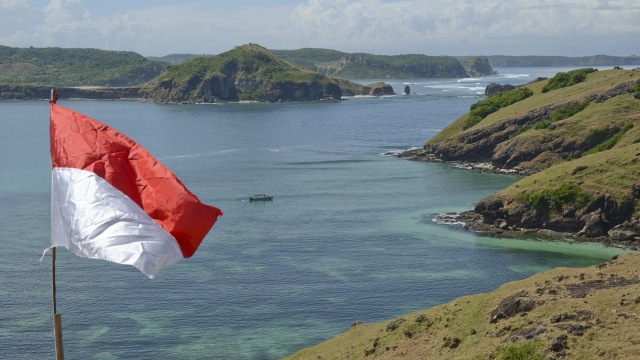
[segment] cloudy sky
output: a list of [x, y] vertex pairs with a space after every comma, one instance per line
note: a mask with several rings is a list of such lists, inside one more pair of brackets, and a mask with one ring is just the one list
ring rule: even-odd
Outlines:
[[131, 50], [146, 56], [161, 56], [174, 53], [217, 54], [250, 42], [259, 44], [270, 49], [327, 48], [350, 52], [366, 52], [378, 54], [396, 54], [417, 53], [431, 55], [548, 55], [583, 56], [600, 54], [626, 56], [640, 54], [640, 0], [221, 0], [98, 0], [0, 0], [0, 45], [19, 47], [87, 47], [114, 50]]

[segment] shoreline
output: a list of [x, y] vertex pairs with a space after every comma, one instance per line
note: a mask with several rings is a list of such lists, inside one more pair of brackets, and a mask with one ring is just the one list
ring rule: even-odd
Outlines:
[[[546, 228], [526, 228], [508, 224], [506, 220], [499, 219], [492, 223], [485, 223], [484, 215], [473, 210], [469, 210], [458, 213], [437, 214], [434, 219], [437, 223], [445, 226], [458, 227], [463, 231], [475, 232], [495, 237], [522, 238], [534, 238], [544, 240], [553, 240], [598, 243], [606, 246], [619, 247], [635, 251], [640, 251], [640, 243], [633, 238], [619, 239], [609, 235], [592, 237], [585, 236], [580, 232], [564, 232], [556, 231]], [[488, 162], [479, 163], [458, 161], [444, 161], [431, 152], [424, 148], [416, 148], [399, 152], [391, 155], [408, 160], [448, 164], [459, 169], [487, 173], [525, 177], [536, 173], [537, 171], [528, 170], [520, 168], [509, 169], [499, 168]]]
[[506, 238], [525, 239], [523, 238], [531, 239], [565, 241], [572, 241], [584, 243], [595, 243], [610, 247], [616, 247], [634, 251], [640, 251], [640, 246], [634, 241], [617, 240], [609, 236], [592, 237], [594, 238], [582, 236], [578, 233], [560, 232], [542, 228], [531, 229], [512, 226], [507, 226], [506, 222], [498, 222], [495, 224], [487, 224], [483, 222], [483, 215], [472, 210], [468, 210], [458, 213], [450, 212], [448, 213], [435, 215], [433, 219], [437, 224], [459, 229], [461, 231], [466, 231], [478, 233], [489, 236], [498, 238], [502, 237]]
[[450, 161], [440, 159], [432, 152], [423, 147], [409, 149], [395, 153], [389, 153], [389, 154], [406, 160], [439, 163], [450, 164], [458, 168], [480, 172], [508, 175], [526, 176], [534, 174], [538, 171], [529, 170], [519, 167], [512, 168], [510, 169], [497, 167], [489, 162]]

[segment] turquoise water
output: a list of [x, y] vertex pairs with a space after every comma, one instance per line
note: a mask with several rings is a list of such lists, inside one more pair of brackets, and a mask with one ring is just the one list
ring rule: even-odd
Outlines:
[[[151, 281], [132, 267], [76, 257], [62, 248], [57, 260], [58, 312], [62, 314], [65, 355], [70, 359], [276, 359], [340, 333], [355, 321], [377, 322], [445, 302], [462, 295], [490, 291], [503, 284], [557, 266], [586, 266], [604, 261], [620, 251], [596, 245], [488, 238], [434, 223], [434, 214], [471, 209], [476, 201], [516, 181], [517, 177], [475, 173], [441, 164], [410, 162], [382, 154], [418, 146], [467, 110], [488, 82], [522, 83], [554, 69], [504, 69], [501, 76], [479, 79], [445, 79], [390, 82], [399, 93], [407, 82], [418, 95], [377, 98], [354, 98], [336, 103], [280, 104], [171, 105], [121, 101], [61, 101], [62, 105], [98, 119], [131, 136], [174, 171], [200, 199], [226, 212], [192, 258], [175, 264]], [[51, 358], [54, 353], [51, 312], [51, 256], [39, 260], [49, 240], [50, 162], [48, 151], [48, 103], [34, 102], [0, 102], [0, 236], [0, 310], [0, 359]], [[253, 193], [269, 193], [275, 199], [265, 204], [247, 201]]]

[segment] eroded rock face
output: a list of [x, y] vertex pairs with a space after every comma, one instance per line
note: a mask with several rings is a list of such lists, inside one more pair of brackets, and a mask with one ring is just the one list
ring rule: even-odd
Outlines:
[[495, 323], [501, 319], [509, 318], [521, 313], [531, 311], [536, 305], [534, 300], [526, 299], [529, 293], [522, 291], [506, 298], [493, 310], [490, 316], [490, 323]]
[[491, 83], [485, 88], [485, 95], [487, 96], [494, 95], [492, 94], [503, 92], [510, 91], [516, 88], [514, 85], [507, 84], [503, 84]]
[[477, 203], [473, 212], [482, 215], [482, 223], [489, 226], [483, 228], [477, 225], [471, 224], [470, 227], [482, 231], [488, 231], [517, 229], [518, 230], [533, 229], [537, 231], [544, 229], [555, 233], [588, 238], [598, 238], [607, 237], [614, 241], [621, 242], [629, 242], [640, 241], [640, 221], [631, 219], [635, 210], [633, 202], [629, 200], [618, 201], [611, 196], [605, 194], [595, 199], [583, 209], [577, 209], [572, 206], [557, 212], [551, 212], [541, 204], [534, 205], [513, 201], [508, 201], [495, 195], [488, 196]]

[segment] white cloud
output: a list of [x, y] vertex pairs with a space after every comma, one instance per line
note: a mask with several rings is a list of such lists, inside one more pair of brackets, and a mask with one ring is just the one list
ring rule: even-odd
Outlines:
[[114, 1], [108, 12], [102, 3], [77, 0], [0, 0], [0, 44], [12, 46], [41, 46], [86, 47], [135, 51], [147, 55], [162, 55], [182, 52], [215, 54], [249, 42], [276, 49], [292, 49], [304, 47], [323, 47], [353, 52], [363, 51], [381, 54], [418, 53], [433, 55], [497, 54], [588, 55], [603, 53], [614, 55], [628, 55], [640, 48], [640, 4], [635, 0], [514, 0], [510, 1], [482, 0], [284, 0], [265, 1], [257, 0], [239, 2], [190, 0], [178, 3], [171, 1], [155, 1], [135, 2], [136, 8], [126, 7], [126, 1]]
[[[494, 52], [508, 53], [510, 49], [497, 47], [503, 42], [514, 44], [520, 41], [543, 40], [551, 44], [554, 39], [561, 42], [584, 41], [593, 37], [640, 35], [640, 5], [635, 1], [535, 1], [456, 0], [438, 1], [409, 0], [389, 2], [378, 0], [310, 0], [297, 7], [292, 16], [301, 32], [311, 37], [314, 33], [321, 47], [331, 47], [332, 43], [344, 48], [360, 47], [364, 51], [381, 49], [380, 44], [387, 44], [392, 52], [402, 48], [424, 53], [486, 53], [490, 46]], [[583, 43], [585, 52], [589, 52], [588, 43]], [[530, 49], [533, 53], [542, 49]], [[524, 49], [526, 44], [520, 44], [520, 48]], [[635, 44], [626, 44], [628, 48]]]

